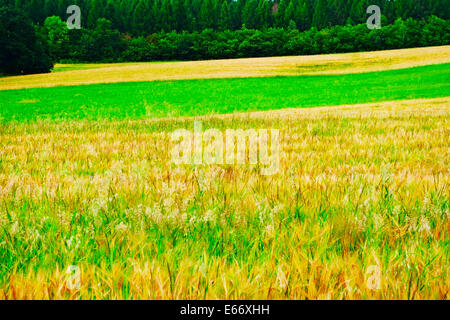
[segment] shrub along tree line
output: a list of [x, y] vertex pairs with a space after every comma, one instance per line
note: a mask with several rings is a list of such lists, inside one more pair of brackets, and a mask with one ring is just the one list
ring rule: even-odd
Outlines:
[[450, 21], [432, 16], [421, 20], [399, 18], [393, 24], [384, 26], [380, 29], [369, 30], [365, 24], [340, 26], [335, 26], [319, 30], [315, 28], [301, 32], [295, 28], [271, 28], [260, 30], [243, 28], [238, 30], [215, 31], [211, 29], [206, 29], [200, 32], [160, 32], [146, 36], [134, 37], [122, 34], [112, 28], [112, 23], [104, 18], [99, 19], [94, 29], [68, 30], [59, 17], [51, 17], [46, 20], [40, 33], [47, 34], [48, 44], [54, 61], [93, 62], [186, 60], [193, 60], [291, 55], [302, 55], [351, 52], [392, 49], [450, 44]]

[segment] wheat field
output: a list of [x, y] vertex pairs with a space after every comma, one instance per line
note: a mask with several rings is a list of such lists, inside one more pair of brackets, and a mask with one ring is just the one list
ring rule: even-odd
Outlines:
[[[0, 272], [0, 299], [405, 299], [449, 299], [449, 221], [450, 97], [307, 109], [295, 109], [216, 116], [113, 121], [37, 121], [25, 123], [4, 123], [0, 127], [0, 253], [2, 261]], [[254, 165], [174, 166], [170, 160], [170, 132], [181, 127], [191, 128], [193, 120], [202, 120], [204, 128], [276, 128], [280, 130], [281, 148], [279, 173], [273, 176], [261, 176]], [[80, 287], [75, 289], [67, 287], [67, 267], [75, 264], [80, 270]]]
[[405, 49], [382, 51], [324, 55], [235, 59], [185, 62], [130, 63], [112, 64], [55, 65], [55, 72], [48, 74], [7, 77], [0, 78], [0, 90], [80, 85], [100, 83], [111, 83], [137, 81], [172, 80], [193, 79], [266, 77], [281, 76], [316, 75], [345, 74], [393, 70], [435, 64], [450, 63], [450, 46]]

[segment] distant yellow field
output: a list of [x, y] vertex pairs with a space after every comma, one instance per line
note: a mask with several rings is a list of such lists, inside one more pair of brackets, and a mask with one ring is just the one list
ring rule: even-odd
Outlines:
[[340, 74], [390, 70], [450, 62], [450, 46], [433, 47], [357, 53], [325, 55], [278, 57], [219, 60], [188, 62], [170, 62], [107, 64], [57, 65], [55, 69], [59, 72], [46, 74], [19, 76], [0, 78], [0, 90], [12, 89], [77, 85], [86, 84], [137, 81], [170, 80], [212, 78], [251, 77], [259, 77], [283, 75]]

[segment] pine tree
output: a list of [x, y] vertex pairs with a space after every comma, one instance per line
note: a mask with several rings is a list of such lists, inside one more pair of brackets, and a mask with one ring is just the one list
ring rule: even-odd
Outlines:
[[47, 17], [57, 15], [58, 7], [55, 1], [53, 0], [46, 0], [43, 8], [43, 12], [46, 18]]
[[183, 27], [183, 30], [191, 32], [194, 30], [195, 30], [196, 26], [194, 22], [194, 17], [192, 11], [192, 5], [191, 0], [185, 0], [183, 5], [186, 17], [185, 24]]
[[174, 27], [176, 31], [182, 31], [184, 27], [186, 24], [186, 13], [184, 9], [184, 4], [183, 0], [172, 0], [171, 2], [173, 19]]
[[161, 2], [160, 19], [160, 26], [159, 30], [170, 31], [172, 30], [171, 19], [171, 9], [170, 2], [166, 0], [162, 0]]
[[275, 26], [278, 27], [284, 27], [284, 15], [288, 5], [288, 0], [281, 0], [279, 3], [277, 13], [276, 11], [275, 18]]
[[135, 35], [146, 35], [152, 32], [152, 24], [153, 18], [149, 0], [140, 0], [134, 10], [132, 17], [132, 33]]
[[288, 28], [286, 27], [291, 27], [294, 25], [290, 22], [292, 21], [295, 25], [294, 18], [294, 6], [293, 1], [290, 1], [290, 2], [284, 13], [283, 23], [283, 27]]
[[308, 4], [306, 0], [298, 0], [297, 2], [297, 6], [295, 10], [295, 19], [297, 27], [302, 31], [310, 29], [311, 25], [311, 23]]
[[327, 1], [325, 0], [316, 0], [316, 5], [314, 9], [314, 12], [312, 21], [312, 25], [318, 29], [321, 29], [326, 27], [329, 25], [327, 11]]
[[114, 0], [108, 0], [104, 11], [104, 17], [109, 20], [113, 23], [114, 27], [122, 31], [124, 30], [120, 28], [120, 21], [118, 18], [118, 11], [116, 6], [114, 2]]
[[[87, 27], [93, 29], [96, 25], [99, 18], [103, 17], [103, 10], [104, 6], [103, 5], [102, 0], [93, 0], [92, 5], [89, 9], [89, 11], [87, 21]], [[54, 1], [52, 0], [47, 0], [50, 1]]]
[[329, 2], [330, 8], [329, 13], [331, 25], [344, 25], [348, 16], [348, 0], [333, 0]]
[[260, 0], [258, 4], [257, 11], [257, 15], [259, 23], [259, 27], [262, 28], [267, 28], [270, 24], [270, 9], [269, 4], [267, 0]]
[[229, 5], [230, 11], [231, 29], [234, 30], [240, 29], [242, 25], [242, 18], [240, 8], [240, 3], [237, 1], [231, 1]]
[[214, 24], [214, 4], [212, 0], [204, 0], [200, 10], [199, 23], [199, 24], [202, 29], [213, 28]]
[[242, 20], [243, 24], [245, 24], [246, 28], [253, 29], [255, 29], [259, 27], [258, 25], [259, 21], [257, 21], [256, 13], [258, 5], [258, 4], [257, 0], [248, 0], [245, 5], [243, 9], [242, 16]]
[[42, 21], [48, 16], [46, 16], [43, 10], [44, 6], [44, 0], [31, 0], [31, 2], [29, 6], [29, 13], [34, 13], [32, 14], [28, 14], [28, 15], [34, 23], [44, 22]]
[[219, 18], [219, 29], [222, 30], [226, 30], [231, 28], [231, 24], [230, 13], [228, 3], [226, 0], [222, 2]]
[[353, 1], [350, 7], [349, 17], [354, 24], [364, 23], [367, 19], [368, 17], [367, 13], [367, 9], [369, 6], [369, 2], [366, 0], [353, 0]]

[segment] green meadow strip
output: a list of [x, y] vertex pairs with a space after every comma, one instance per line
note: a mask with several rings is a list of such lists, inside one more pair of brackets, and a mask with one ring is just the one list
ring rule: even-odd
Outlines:
[[15, 121], [24, 122], [42, 119], [63, 120], [139, 119], [178, 116], [189, 116], [270, 110], [285, 108], [300, 108], [376, 102], [395, 100], [443, 97], [450, 96], [450, 64], [439, 64], [405, 69], [368, 73], [337, 75], [251, 78], [213, 79], [169, 81], [135, 82], [12, 90], [0, 91], [0, 119], [4, 122]]

